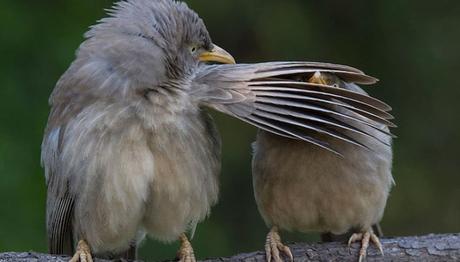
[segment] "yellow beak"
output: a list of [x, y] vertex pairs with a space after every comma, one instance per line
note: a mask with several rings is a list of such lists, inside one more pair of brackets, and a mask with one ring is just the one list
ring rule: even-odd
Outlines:
[[216, 45], [214, 45], [212, 50], [210, 51], [206, 51], [200, 54], [199, 57], [199, 61], [206, 62], [215, 62], [225, 64], [235, 64], [236, 62], [234, 58], [226, 51], [220, 47]]

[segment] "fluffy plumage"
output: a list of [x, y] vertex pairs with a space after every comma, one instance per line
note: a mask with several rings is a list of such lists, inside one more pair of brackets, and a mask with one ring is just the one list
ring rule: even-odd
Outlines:
[[[330, 103], [318, 100], [339, 101], [337, 108], [346, 107], [344, 101], [363, 114], [374, 114], [377, 122], [387, 122], [386, 105], [379, 101], [354, 92], [338, 92], [322, 85], [308, 85], [295, 81], [283, 80], [282, 76], [295, 74], [308, 75], [318, 71], [328, 71], [357, 82], [372, 83], [374, 79], [353, 68], [329, 64], [300, 62], [266, 63], [251, 65], [207, 65], [200, 62], [200, 55], [211, 52], [215, 47], [201, 19], [183, 3], [167, 0], [130, 0], [120, 2], [110, 11], [110, 15], [91, 28], [77, 52], [75, 60], [58, 82], [50, 98], [51, 110], [42, 145], [42, 160], [46, 175], [47, 191], [47, 227], [50, 253], [71, 254], [78, 240], [84, 240], [96, 256], [121, 256], [148, 234], [159, 240], [170, 241], [177, 239], [188, 230], [194, 230], [197, 223], [205, 218], [218, 196], [218, 175], [220, 171], [220, 140], [212, 120], [202, 108], [206, 105], [282, 136], [303, 140], [334, 150], [321, 141], [306, 135], [313, 128], [351, 143], [360, 143], [342, 136], [340, 131], [332, 131], [327, 115], [327, 122], [312, 119], [327, 110], [342, 114], [335, 109], [327, 109]], [[343, 115], [371, 126], [375, 122]], [[298, 120], [307, 117], [310, 122], [299, 125]], [[333, 120], [335, 125], [343, 126], [344, 120]], [[277, 115], [287, 115], [291, 116], [289, 121]], [[292, 103], [298, 96], [305, 101]], [[282, 95], [293, 92], [295, 98]], [[264, 88], [273, 88], [268, 95]], [[268, 96], [277, 100], [270, 103]]]
[[189, 51], [189, 45], [196, 45], [206, 50], [212, 48], [212, 43], [202, 21], [185, 4], [164, 0], [150, 0], [120, 2], [114, 9], [111, 17], [103, 19], [86, 34], [87, 39], [78, 50], [76, 59], [57, 84], [50, 98], [51, 111], [42, 146], [42, 160], [45, 168], [48, 188], [47, 211], [48, 235], [51, 253], [71, 253], [78, 238], [86, 240], [94, 253], [102, 255], [124, 252], [132, 244], [142, 239], [146, 231], [159, 240], [169, 241], [177, 239], [180, 234], [192, 229], [209, 213], [210, 207], [217, 201], [218, 189], [217, 177], [220, 171], [220, 139], [209, 116], [201, 110], [199, 103], [191, 100], [188, 93], [190, 86], [188, 78], [199, 62]]
[[[371, 230], [371, 226], [379, 222], [382, 217], [391, 186], [394, 182], [391, 174], [392, 162], [391, 137], [385, 121], [379, 123], [372, 121], [371, 124], [355, 123], [350, 119], [339, 116], [334, 116], [344, 122], [352, 125], [366, 135], [349, 130], [339, 132], [343, 135], [359, 142], [366, 147], [361, 147], [337, 138], [322, 135], [317, 139], [326, 143], [338, 151], [342, 155], [332, 154], [311, 144], [284, 138], [260, 130], [254, 145], [253, 170], [253, 180], [255, 197], [260, 213], [268, 226], [280, 229], [291, 231], [332, 233], [338, 235], [343, 234], [349, 231], [360, 232]], [[341, 88], [365, 95], [364, 91], [356, 85], [337, 79], [337, 88]], [[368, 115], [359, 115], [347, 107], [341, 108], [331, 105], [336, 111], [364, 120]], [[279, 261], [276, 254], [268, 247], [267, 258], [273, 252], [275, 261]]]

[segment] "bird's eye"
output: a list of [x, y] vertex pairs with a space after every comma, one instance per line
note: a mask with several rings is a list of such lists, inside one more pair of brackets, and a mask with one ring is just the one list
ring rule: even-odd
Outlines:
[[198, 50], [199, 49], [198, 46], [194, 45], [193, 46], [189, 46], [191, 47], [189, 48], [190, 52], [192, 55], [196, 54], [196, 53]]
[[338, 84], [333, 84], [333, 87], [338, 88], [339, 87]]

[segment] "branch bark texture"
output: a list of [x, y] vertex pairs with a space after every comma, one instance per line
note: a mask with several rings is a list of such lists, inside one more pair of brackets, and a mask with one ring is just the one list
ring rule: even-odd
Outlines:
[[[367, 261], [460, 261], [460, 233], [458, 234], [448, 234], [402, 237], [381, 239], [385, 254], [381, 256], [376, 248], [372, 246], [369, 247], [368, 252]], [[353, 244], [349, 250], [345, 243], [332, 242], [334, 243], [309, 244], [297, 243], [289, 245], [296, 261], [351, 261], [356, 262], [358, 256], [359, 244]], [[16, 261], [23, 262], [27, 261], [36, 262], [48, 261], [55, 262], [65, 262], [69, 260], [69, 257], [28, 252], [16, 253], [10, 252], [8, 253], [0, 253], [0, 262], [9, 262]], [[256, 262], [265, 262], [264, 252], [258, 251], [259, 252], [244, 253], [229, 257], [215, 258], [203, 260], [205, 262], [228, 262], [233, 261]], [[98, 259], [99, 262], [106, 262], [109, 260], [102, 260]]]

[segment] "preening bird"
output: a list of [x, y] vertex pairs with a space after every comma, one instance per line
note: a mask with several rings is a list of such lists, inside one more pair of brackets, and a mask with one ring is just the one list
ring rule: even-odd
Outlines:
[[[322, 144], [308, 136], [308, 129], [282, 117], [285, 114], [294, 114], [293, 118], [314, 117], [316, 112], [327, 110], [324, 105], [311, 105], [307, 108], [297, 108], [303, 104], [279, 103], [277, 98], [292, 94], [304, 98], [320, 96], [326, 99], [350, 99], [364, 104], [376, 101], [367, 96], [319, 86], [307, 86], [298, 81], [282, 80], [279, 76], [298, 74], [308, 75], [318, 71], [332, 72], [345, 79], [366, 83], [374, 80], [351, 67], [330, 64], [299, 62], [279, 62], [255, 64], [234, 64], [233, 57], [213, 43], [203, 22], [185, 3], [169, 0], [130, 0], [118, 2], [111, 10], [110, 14], [87, 32], [73, 62], [57, 83], [49, 99], [51, 109], [42, 145], [42, 161], [45, 171], [47, 190], [47, 231], [50, 254], [74, 254], [72, 261], [91, 261], [93, 256], [135, 258], [137, 244], [148, 234], [155, 239], [166, 242], [180, 239], [181, 245], [178, 256], [181, 261], [195, 261], [194, 253], [186, 233], [194, 231], [197, 224], [207, 216], [218, 198], [218, 177], [220, 170], [220, 138], [212, 120], [203, 108], [207, 107], [223, 112], [283, 137]], [[213, 61], [228, 65], [210, 65]]]
[[[385, 104], [373, 102], [365, 105], [352, 100], [345, 101], [349, 106], [338, 108], [339, 99], [329, 102], [328, 111], [315, 114], [315, 119], [308, 119], [304, 124], [311, 127], [311, 135], [321, 142], [322, 148], [302, 141], [289, 139], [260, 130], [254, 143], [253, 170], [253, 184], [256, 201], [260, 212], [265, 222], [271, 229], [266, 238], [265, 248], [267, 260], [282, 261], [280, 253], [285, 253], [292, 261], [292, 254], [289, 248], [282, 243], [278, 230], [306, 232], [313, 231], [338, 235], [353, 231], [348, 244], [361, 240], [361, 248], [359, 254], [359, 262], [365, 257], [369, 242], [374, 242], [383, 255], [382, 247], [377, 236], [371, 228], [381, 220], [390, 189], [394, 182], [391, 171], [392, 163], [391, 136], [388, 127], [394, 125], [387, 120], [392, 118], [387, 112], [391, 108]], [[351, 92], [355, 94], [367, 95], [363, 90], [351, 81], [329, 73], [317, 72], [307, 79], [305, 85], [321, 86], [335, 88], [337, 92]], [[308, 98], [305, 103], [326, 104], [319, 95], [317, 99]], [[292, 98], [304, 100], [293, 93], [281, 99], [280, 104]], [[326, 122], [325, 116], [343, 122], [339, 125]], [[325, 132], [318, 133], [315, 127], [326, 125]], [[344, 137], [336, 137], [337, 131]], [[351, 143], [346, 139], [350, 139], [357, 143]]]

